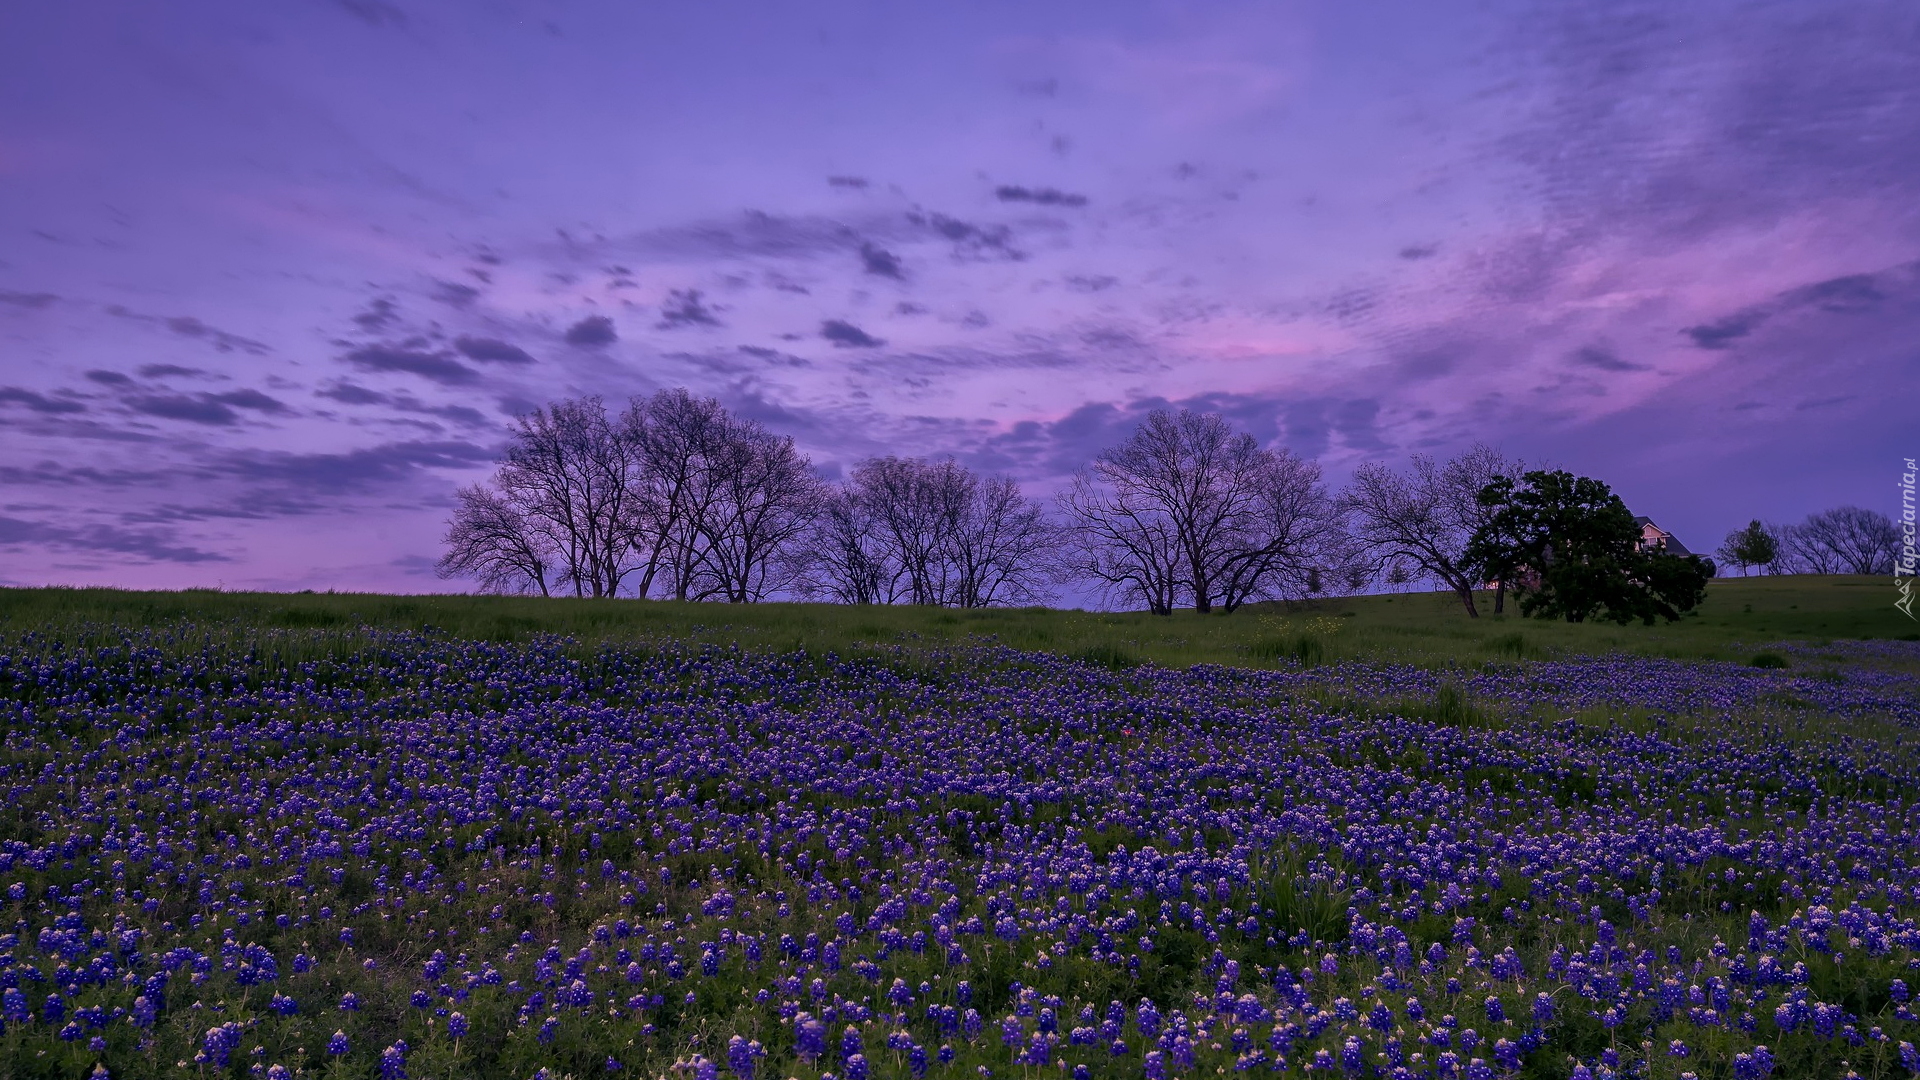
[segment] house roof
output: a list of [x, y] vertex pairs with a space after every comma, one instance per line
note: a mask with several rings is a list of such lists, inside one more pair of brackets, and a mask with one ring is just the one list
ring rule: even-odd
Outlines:
[[1660, 533], [1664, 538], [1663, 549], [1669, 553], [1679, 555], [1692, 555], [1693, 553], [1671, 533], [1663, 529], [1653, 522], [1651, 518], [1640, 514], [1634, 518], [1634, 524], [1644, 530], [1649, 527]]

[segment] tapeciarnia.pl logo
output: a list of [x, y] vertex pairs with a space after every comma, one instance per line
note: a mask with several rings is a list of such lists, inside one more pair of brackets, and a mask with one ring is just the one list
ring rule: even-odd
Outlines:
[[1916, 518], [1915, 495], [1916, 469], [1916, 459], [1906, 458], [1901, 476], [1901, 507], [1900, 526], [1902, 547], [1895, 561], [1894, 573], [1896, 586], [1899, 596], [1894, 605], [1911, 619], [1915, 619], [1913, 582], [1916, 572]]

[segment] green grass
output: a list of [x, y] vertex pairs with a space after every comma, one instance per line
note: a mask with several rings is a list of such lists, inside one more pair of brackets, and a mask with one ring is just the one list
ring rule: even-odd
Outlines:
[[1211, 663], [1257, 667], [1363, 658], [1433, 665], [1618, 653], [1749, 662], [1773, 642], [1920, 637], [1920, 626], [1893, 608], [1893, 587], [1882, 577], [1788, 576], [1714, 581], [1700, 610], [1673, 624], [1646, 626], [1552, 622], [1509, 614], [1468, 619], [1451, 594], [1415, 593], [1330, 599], [1302, 605], [1259, 604], [1228, 615], [1109, 613], [1033, 608], [965, 611], [901, 606], [852, 607], [816, 604], [723, 605], [652, 601], [432, 595], [230, 593], [210, 590], [155, 592], [65, 588], [0, 590], [0, 633], [77, 631], [89, 624], [152, 625], [184, 620], [229, 624], [236, 630], [373, 626], [414, 629], [432, 626], [462, 637], [512, 641], [540, 633], [560, 633], [588, 642], [663, 636], [737, 644], [750, 649], [849, 653], [878, 644], [960, 644], [983, 636], [1016, 648], [1076, 655], [1119, 670], [1143, 662], [1172, 666]]

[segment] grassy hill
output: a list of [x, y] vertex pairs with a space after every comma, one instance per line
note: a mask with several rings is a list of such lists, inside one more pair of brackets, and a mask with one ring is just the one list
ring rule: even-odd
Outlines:
[[1315, 663], [1344, 658], [1373, 658], [1430, 664], [1620, 652], [1686, 658], [1748, 660], [1772, 642], [1883, 638], [1920, 639], [1920, 625], [1893, 608], [1893, 586], [1883, 577], [1789, 576], [1715, 580], [1700, 610], [1669, 625], [1570, 624], [1505, 615], [1468, 619], [1450, 594], [1415, 593], [1337, 598], [1299, 605], [1258, 605], [1227, 615], [1111, 613], [1040, 609], [955, 610], [911, 607], [851, 607], [816, 604], [721, 605], [652, 601], [427, 595], [230, 593], [217, 591], [143, 592], [100, 589], [0, 589], [0, 633], [81, 631], [89, 625], [155, 625], [189, 618], [243, 629], [348, 627], [439, 628], [459, 636], [507, 640], [550, 631], [590, 641], [665, 635], [739, 644], [754, 649], [851, 652], [873, 644], [958, 643], [982, 635], [1014, 647], [1076, 655], [1121, 667], [1146, 660], [1165, 665], [1204, 663], [1262, 666], [1293, 658]]

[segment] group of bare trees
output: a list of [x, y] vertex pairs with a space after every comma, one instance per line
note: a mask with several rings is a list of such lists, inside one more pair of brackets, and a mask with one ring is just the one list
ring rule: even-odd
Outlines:
[[780, 593], [858, 603], [915, 603], [970, 607], [1040, 600], [1057, 573], [1055, 530], [1038, 504], [1024, 497], [1011, 479], [980, 476], [954, 463], [881, 457], [861, 464], [845, 485], [825, 484], [791, 442], [725, 410], [717, 401], [674, 389], [633, 401], [616, 416], [597, 397], [559, 402], [518, 418], [500, 467], [490, 481], [459, 490], [438, 569], [442, 577], [468, 576], [490, 591], [755, 602]]
[[884, 456], [861, 463], [824, 501], [797, 574], [798, 594], [846, 603], [905, 603], [966, 607], [1038, 602], [1046, 598], [1059, 569], [1052, 553], [1058, 536], [1039, 504], [1024, 496], [1009, 477], [982, 477], [950, 460], [938, 462]]
[[1744, 571], [1753, 566], [1772, 573], [1891, 575], [1903, 541], [1898, 526], [1885, 514], [1855, 506], [1843, 506], [1812, 514], [1799, 524], [1773, 525], [1756, 520], [1730, 535], [1719, 553]]
[[1321, 482], [1319, 466], [1280, 450], [1262, 449], [1247, 433], [1235, 432], [1221, 416], [1184, 411], [1152, 413], [1127, 441], [1100, 454], [1061, 497], [1068, 569], [1096, 584], [1111, 596], [1163, 614], [1184, 603], [1203, 613], [1218, 607], [1230, 611], [1251, 600], [1301, 597], [1321, 591], [1330, 578], [1350, 572], [1355, 565], [1338, 506]]
[[788, 584], [787, 548], [810, 525], [823, 492], [807, 461], [788, 439], [728, 413], [714, 401], [673, 389], [634, 402], [614, 417], [598, 397], [560, 402], [519, 418], [502, 464], [490, 482], [459, 490], [439, 570], [443, 576], [473, 576], [485, 589], [608, 597], [630, 593], [688, 599], [761, 600]]
[[[1446, 461], [1416, 454], [1404, 471], [1377, 462], [1360, 465], [1344, 491], [1329, 492], [1316, 462], [1262, 446], [1219, 416], [1183, 410], [1153, 412], [1124, 442], [1103, 451], [1059, 494], [1053, 514], [1007, 477], [982, 476], [955, 462], [881, 456], [859, 463], [841, 483], [825, 483], [791, 441], [677, 388], [632, 401], [616, 416], [597, 397], [558, 402], [519, 418], [495, 477], [458, 492], [440, 574], [471, 577], [488, 590], [753, 602], [780, 595], [853, 604], [898, 603], [968, 607], [1042, 602], [1070, 581], [1100, 592], [1106, 601], [1168, 614], [1177, 607], [1230, 611], [1251, 601], [1360, 590], [1372, 582], [1435, 582], [1456, 594], [1469, 616], [1479, 615], [1476, 593], [1491, 583], [1498, 613], [1510, 586], [1470, 551], [1496, 509], [1482, 493], [1521, 480], [1525, 466], [1482, 444]], [[1899, 535], [1886, 517], [1847, 506], [1768, 532], [1780, 554], [1765, 561], [1779, 571], [1881, 573], [1889, 570]]]
[[751, 602], [779, 594], [849, 603], [904, 603], [967, 607], [1041, 602], [1066, 580], [1087, 580], [1114, 600], [1165, 613], [1182, 604], [1203, 612], [1257, 599], [1310, 596], [1337, 580], [1355, 589], [1365, 582], [1365, 552], [1345, 529], [1346, 506], [1327, 492], [1316, 463], [1262, 447], [1215, 415], [1158, 411], [1125, 442], [1102, 453], [1060, 498], [1055, 516], [1006, 477], [981, 476], [956, 462], [882, 457], [862, 462], [838, 485], [821, 481], [790, 441], [683, 389], [635, 400], [616, 416], [597, 397], [559, 402], [519, 418], [495, 477], [459, 491], [439, 572], [476, 579], [486, 590]]

